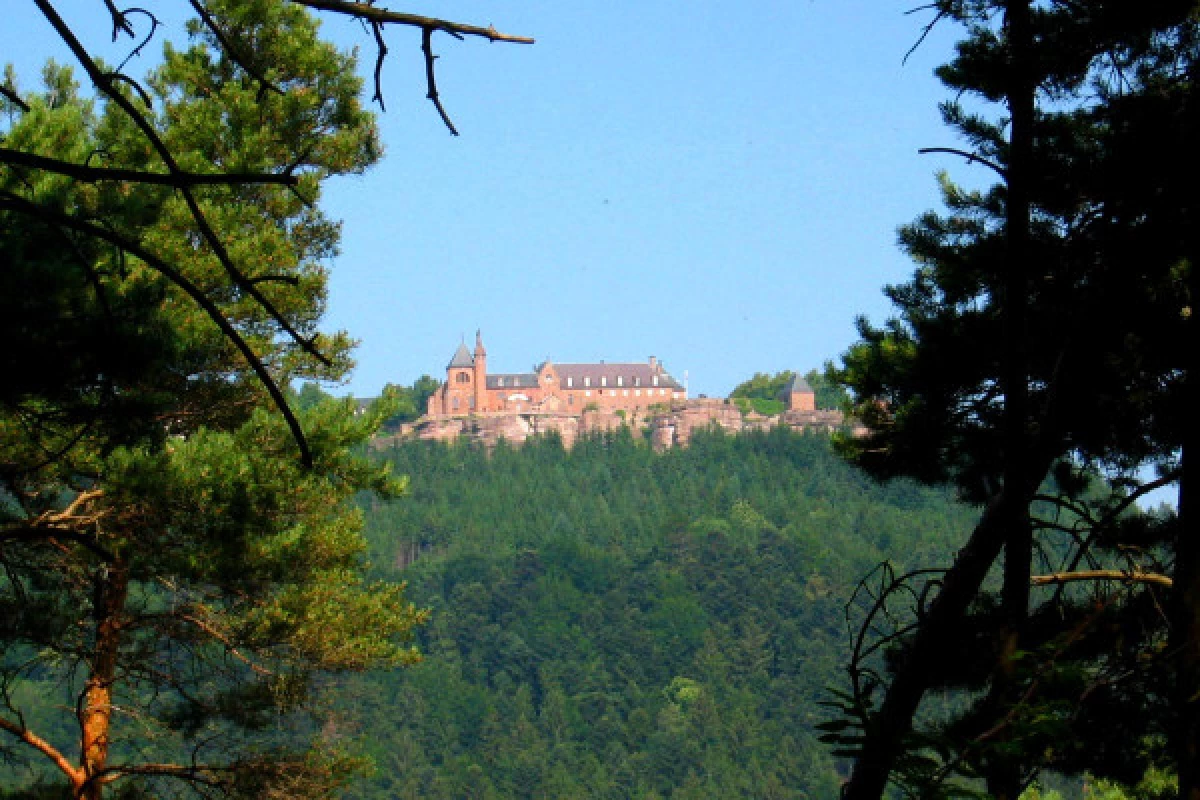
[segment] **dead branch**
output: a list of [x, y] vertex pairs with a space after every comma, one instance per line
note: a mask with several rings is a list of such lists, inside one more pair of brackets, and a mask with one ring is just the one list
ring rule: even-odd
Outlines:
[[935, 154], [939, 153], [957, 155], [965, 159], [970, 163], [978, 163], [987, 167], [995, 172], [1003, 179], [1007, 179], [1007, 170], [991, 161], [976, 154], [955, 148], [943, 147], [931, 147], [927, 148], [919, 148], [918, 154]]
[[292, 2], [306, 7], [345, 15], [368, 22], [399, 25], [431, 30], [440, 30], [453, 35], [482, 37], [494, 42], [500, 42], [526, 44], [535, 44], [535, 38], [501, 33], [491, 26], [486, 28], [464, 24], [442, 19], [401, 12], [395, 12], [375, 6], [368, 2], [356, 2], [352, 0], [289, 0]]
[[116, 42], [120, 33], [125, 33], [131, 37], [135, 35], [132, 27], [128, 21], [124, 12], [120, 11], [112, 0], [104, 0], [104, 3], [111, 17], [113, 26], [112, 33], [112, 41]]
[[30, 111], [30, 106], [23, 101], [15, 91], [8, 87], [0, 84], [0, 95], [23, 111], [26, 112]]
[[1156, 573], [1151, 573], [1134, 570], [1097, 569], [1093, 570], [1055, 573], [1044, 575], [1031, 576], [1031, 585], [1037, 586], [1052, 585], [1058, 585], [1075, 582], [1111, 580], [1131, 584], [1135, 583], [1157, 585], [1169, 588], [1173, 586], [1173, 581], [1171, 577]]
[[422, 50], [424, 55], [427, 86], [427, 98], [431, 100], [444, 123], [453, 135], [459, 135], [457, 130], [448, 116], [440, 99], [436, 84], [434, 68], [434, 63], [437, 56], [433, 54], [431, 44], [433, 28], [423, 28], [422, 33]]
[[375, 89], [372, 100], [378, 102], [382, 111], [386, 111], [381, 85], [382, 75], [382, 70], [388, 50], [382, 34], [382, 24], [378, 22], [372, 22], [371, 27], [377, 46], [377, 54], [374, 72], [374, 85]]
[[62, 175], [86, 183], [113, 181], [167, 186], [180, 189], [192, 186], [264, 184], [287, 186], [298, 186], [299, 178], [290, 174], [240, 172], [198, 173], [181, 170], [173, 173], [162, 173], [131, 169], [94, 167], [3, 147], [0, 147], [0, 164], [27, 167]]

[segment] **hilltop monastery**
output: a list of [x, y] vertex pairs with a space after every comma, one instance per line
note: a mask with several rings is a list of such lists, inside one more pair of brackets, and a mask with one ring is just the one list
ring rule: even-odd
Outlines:
[[643, 363], [581, 363], [557, 364], [547, 360], [528, 373], [489, 373], [481, 335], [477, 332], [474, 352], [461, 343], [447, 366], [445, 382], [429, 397], [426, 415], [393, 436], [377, 439], [374, 446], [386, 447], [388, 443], [410, 435], [426, 440], [452, 440], [464, 435], [491, 447], [502, 440], [517, 444], [537, 434], [557, 434], [567, 448], [581, 435], [629, 428], [647, 431], [654, 448], [663, 449], [687, 444], [694, 431], [715, 427], [732, 432], [767, 429], [782, 424], [794, 429], [831, 431], [844, 424], [840, 412], [816, 410], [814, 390], [798, 374], [779, 394], [786, 409], [779, 415], [765, 417], [721, 398], [689, 398], [687, 388], [670, 375], [654, 356]]
[[548, 360], [529, 373], [487, 373], [487, 356], [481, 336], [477, 331], [474, 353], [462, 342], [447, 366], [445, 383], [428, 400], [427, 415], [433, 419], [458, 416], [495, 413], [525, 414], [534, 413], [581, 415], [585, 410], [638, 412], [654, 406], [667, 406], [687, 400], [687, 391], [652, 355], [646, 363], [555, 364]]

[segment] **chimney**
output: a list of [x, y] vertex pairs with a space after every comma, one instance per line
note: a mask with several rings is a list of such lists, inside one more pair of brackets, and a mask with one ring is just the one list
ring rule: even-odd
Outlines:
[[648, 361], [649, 365], [652, 369], [656, 369], [658, 365], [656, 357], [654, 355], [650, 355]]

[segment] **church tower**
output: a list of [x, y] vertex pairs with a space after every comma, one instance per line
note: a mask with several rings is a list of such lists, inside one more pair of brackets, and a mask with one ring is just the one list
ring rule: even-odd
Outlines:
[[481, 333], [477, 328], [474, 355], [474, 383], [475, 399], [474, 408], [481, 413], [489, 410], [487, 401], [486, 380], [487, 371], [486, 366], [486, 352], [482, 342]]

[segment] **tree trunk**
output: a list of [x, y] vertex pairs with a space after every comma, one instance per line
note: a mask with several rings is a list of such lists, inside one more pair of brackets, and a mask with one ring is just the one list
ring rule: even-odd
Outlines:
[[118, 558], [96, 577], [94, 600], [95, 643], [79, 716], [81, 735], [81, 762], [84, 784], [75, 791], [78, 800], [100, 800], [103, 794], [103, 785], [100, 774], [106, 766], [109, 753], [113, 693], [128, 585], [128, 567], [122, 559]]
[[[1176, 740], [1173, 744], [1178, 766], [1181, 800], [1200, 800], [1200, 542], [1194, 529], [1196, 506], [1195, 456], [1198, 444], [1194, 433], [1186, 434], [1182, 455], [1183, 472], [1179, 493], [1179, 531], [1175, 547], [1176, 563], [1172, 600], [1171, 652], [1175, 654], [1175, 706], [1178, 711], [1177, 725], [1173, 726]], [[1194, 368], [1187, 375], [1188, 394], [1196, 399]]]
[[[1184, 426], [1181, 450], [1181, 473], [1178, 508], [1178, 532], [1174, 543], [1175, 561], [1174, 583], [1171, 596], [1169, 647], [1174, 656], [1175, 681], [1174, 704], [1179, 715], [1171, 729], [1174, 740], [1171, 744], [1176, 758], [1181, 800], [1200, 800], [1200, 536], [1195, 529], [1196, 514], [1200, 511], [1197, 504], [1196, 458], [1200, 448], [1197, 432], [1200, 427], [1193, 422]], [[1200, 211], [1192, 193], [1184, 218], [1187, 227], [1185, 249], [1189, 263], [1187, 280], [1189, 315], [1185, 322], [1184, 409], [1195, 409], [1199, 401], [1197, 362], [1200, 346], [1196, 304], [1200, 297], [1200, 280], [1197, 276], [1200, 260]], [[1187, 72], [1189, 84], [1184, 99], [1181, 151], [1196, 169], [1195, 137], [1200, 135], [1200, 67], [1193, 60]], [[1196, 174], [1185, 170], [1183, 175]]]
[[[1028, 422], [1029, 418], [1027, 337], [1028, 275], [1032, 255], [1030, 245], [1031, 204], [1029, 180], [1033, 151], [1036, 80], [1031, 69], [1030, 9], [1028, 0], [1008, 0], [1005, 10], [1005, 24], [1008, 47], [1008, 104], [1010, 116], [1010, 152], [1007, 172], [1005, 290], [1003, 310], [1004, 360], [1001, 379], [1005, 399], [1004, 418], [1004, 486], [1020, 486], [1028, 484]], [[1029, 612], [1032, 536], [1028, 504], [1013, 503], [1008, 506], [1009, 518], [1004, 522], [1006, 541], [1001, 607], [1002, 622], [997, 639], [997, 659], [987, 704], [1002, 716], [1019, 694], [1015, 673], [1015, 659]], [[1019, 759], [1002, 756], [993, 749], [984, 771], [989, 792], [997, 800], [1016, 800], [1022, 789], [1022, 769]], [[995, 742], [1000, 745], [1010, 738], [1010, 732], [1003, 729]]]

